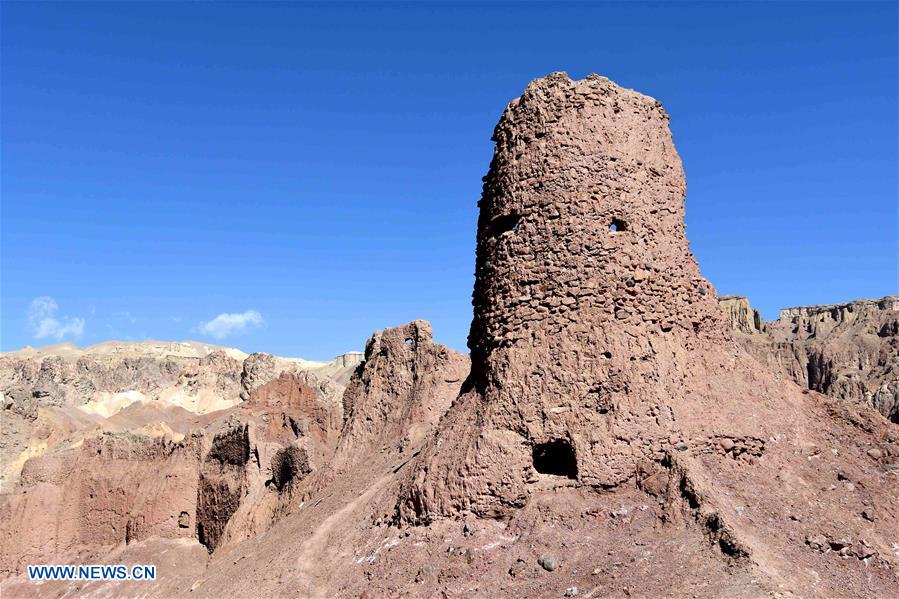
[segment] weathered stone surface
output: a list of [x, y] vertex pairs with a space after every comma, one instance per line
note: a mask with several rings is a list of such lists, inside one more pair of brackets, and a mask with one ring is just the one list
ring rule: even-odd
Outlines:
[[148, 342], [135, 344], [109, 343], [81, 350], [72, 346], [16, 352], [0, 356], [0, 382], [3, 425], [0, 429], [0, 455], [3, 459], [0, 534], [6, 549], [0, 553], [0, 573], [10, 573], [23, 563], [46, 563], [75, 551], [84, 556], [100, 554], [118, 543], [139, 543], [150, 537], [198, 540], [211, 551], [234, 535], [239, 539], [273, 524], [281, 492], [332, 457], [343, 421], [340, 393], [344, 385], [332, 380], [356, 369], [352, 355], [328, 364], [272, 358], [276, 373], [255, 371], [254, 388], [243, 402], [240, 397], [245, 356], [236, 351], [196, 344]]
[[765, 322], [758, 310], [753, 309], [746, 297], [731, 295], [719, 296], [719, 305], [724, 312], [732, 329], [747, 334], [751, 334], [764, 332], [766, 327]]
[[193, 342], [171, 343], [148, 341], [137, 343], [108, 342], [81, 349], [69, 344], [0, 354], [0, 389], [5, 395], [28, 391], [39, 406], [81, 406], [109, 415], [124, 405], [138, 400], [155, 401], [181, 406], [193, 412], [206, 413], [228, 408], [248, 398], [255, 389], [287, 372], [300, 376], [310, 387], [337, 402], [348, 379], [361, 359], [360, 352], [349, 352], [329, 362], [313, 362], [258, 353], [248, 356], [239, 350]]
[[344, 469], [374, 453], [387, 449], [402, 450], [419, 446], [430, 434], [455, 397], [469, 370], [468, 358], [433, 341], [430, 323], [418, 320], [406, 325], [377, 332], [367, 341], [363, 367], [350, 381], [344, 394], [345, 422], [333, 466], [337, 470]]
[[195, 532], [179, 525], [185, 518], [192, 521], [196, 508], [198, 468], [202, 449], [198, 437], [189, 437], [177, 443], [165, 438], [150, 438], [126, 433], [102, 435], [88, 439], [79, 447], [32, 459], [25, 463], [20, 484], [24, 492], [0, 496], [0, 576], [19, 571], [24, 564], [52, 563], [70, 555], [92, 555], [101, 550], [142, 540], [152, 536], [166, 538], [192, 538]]
[[310, 388], [299, 375], [283, 371], [279, 377], [254, 389], [245, 402], [222, 415], [205, 429], [215, 435], [201, 467], [197, 509], [197, 537], [210, 552], [264, 532], [289, 511], [295, 486], [332, 459], [342, 426], [342, 406]]

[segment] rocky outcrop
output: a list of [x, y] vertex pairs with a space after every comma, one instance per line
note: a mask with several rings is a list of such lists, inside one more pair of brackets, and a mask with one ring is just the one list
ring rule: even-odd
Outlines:
[[345, 420], [338, 449], [332, 467], [338, 470], [345, 469], [373, 454], [390, 449], [401, 451], [410, 447], [419, 447], [424, 439], [429, 436], [456, 396], [469, 370], [469, 362], [466, 357], [434, 342], [430, 324], [425, 321], [415, 321], [406, 325], [377, 332], [366, 344], [363, 366], [350, 381], [343, 397]]
[[204, 460], [199, 476], [199, 487], [197, 497], [197, 539], [211, 551], [216, 548], [223, 534], [226, 525], [239, 506], [246, 492], [247, 485], [246, 470], [251, 454], [248, 425], [237, 422], [233, 427], [215, 435], [211, 448]]
[[271, 477], [269, 481], [279, 492], [284, 490], [285, 486], [296, 481], [301, 480], [310, 474], [313, 470], [308, 453], [304, 448], [291, 446], [277, 451], [271, 462]]
[[862, 402], [875, 408], [894, 423], [899, 423], [899, 296], [888, 296], [878, 300], [862, 300], [836, 305], [789, 308], [781, 310], [779, 320], [771, 324], [770, 337], [780, 364], [786, 365], [787, 371], [799, 384], [842, 400]]
[[301, 376], [307, 384], [333, 400], [338, 400], [348, 379], [360, 361], [358, 352], [343, 354], [330, 362], [314, 362], [259, 353], [247, 356], [238, 350], [190, 342], [174, 343], [149, 342], [137, 343], [120, 343], [112, 342], [81, 349], [71, 345], [53, 346], [36, 350], [32, 348], [0, 355], [0, 391], [7, 395], [15, 391], [17, 397], [23, 393], [31, 395], [39, 406], [82, 406], [108, 413], [137, 400], [162, 402], [180, 406], [197, 413], [206, 413], [228, 408], [247, 398], [257, 388], [287, 372]]
[[[259, 361], [219, 347], [153, 343], [149, 344], [105, 344], [82, 350], [70, 346], [5, 354], [0, 360], [3, 420], [0, 442], [3, 460], [0, 534], [6, 550], [0, 554], [0, 572], [13, 572], [24, 563], [46, 563], [72, 554], [99, 556], [121, 544], [135, 544], [151, 537], [199, 541], [210, 553], [228, 538], [229, 523], [240, 536], [270, 526], [276, 518], [269, 508], [283, 491], [332, 458], [344, 418], [340, 398], [343, 385], [330, 377], [345, 378], [358, 365], [351, 357], [324, 364], [266, 356], [260, 359], [270, 366], [263, 374], [254, 365]], [[240, 400], [246, 368], [255, 373], [253, 390]], [[249, 514], [261, 521], [246, 523]], [[35, 533], [21, 534], [34, 527]]]
[[251, 413], [263, 423], [259, 427], [258, 442], [269, 441], [284, 445], [296, 439], [302, 439], [312, 461], [319, 465], [326, 463], [331, 457], [336, 447], [343, 420], [343, 403], [316, 394], [298, 375], [282, 373], [280, 377], [256, 389], [243, 406], [243, 412]]
[[262, 352], [258, 352], [252, 354], [245, 360], [241, 377], [241, 398], [245, 400], [249, 398], [249, 394], [257, 388], [279, 376], [282, 370], [279, 366], [278, 359], [274, 356], [270, 354]]
[[735, 310], [734, 301], [721, 298], [720, 305], [727, 315], [737, 337], [751, 354], [774, 371], [790, 378], [803, 387], [843, 400], [863, 403], [871, 406], [893, 422], [899, 422], [899, 296], [888, 296], [878, 300], [860, 300], [843, 304], [786, 308], [781, 310], [779, 319], [769, 323], [762, 329], [747, 327], [735, 312], [744, 313], [750, 309], [746, 298], [739, 298], [742, 308]]
[[[152, 342], [134, 343], [109, 342], [81, 349], [69, 344], [24, 350], [0, 355], [0, 409], [6, 420], [0, 434], [0, 486], [14, 485], [24, 461], [53, 447], [45, 438], [37, 439], [30, 432], [43, 426], [55, 427], [64, 421], [64, 427], [91, 425], [114, 417], [129, 406], [154, 405], [161, 410], [176, 406], [195, 414], [213, 414], [236, 406], [250, 398], [252, 392], [286, 372], [298, 378], [323, 401], [339, 410], [343, 389], [360, 361], [356, 352], [345, 354], [328, 363], [260, 354], [247, 355], [234, 349], [189, 342], [175, 343]], [[41, 413], [46, 424], [41, 424]]]
[[149, 341], [140, 343], [108, 342], [82, 349], [66, 344], [37, 349], [30, 348], [0, 355], [0, 392], [16, 385], [29, 389], [42, 405], [84, 405], [104, 392], [110, 394], [131, 391], [152, 397], [160, 390], [174, 384], [184, 369], [204, 362], [208, 364], [221, 363], [225, 357], [240, 362], [247, 356], [236, 350], [191, 342], [167, 343]]
[[766, 327], [765, 322], [758, 310], [753, 309], [746, 297], [731, 295], [725, 295], [718, 298], [720, 308], [723, 310], [731, 328], [736, 331], [746, 334], [764, 333]]
[[0, 359], [0, 369], [5, 384], [14, 384], [27, 389], [44, 405], [81, 405], [88, 402], [97, 392], [114, 392], [128, 390], [146, 392], [173, 384], [182, 369], [192, 364], [192, 360], [170, 359], [156, 359], [144, 357], [129, 357], [109, 363], [105, 360], [97, 360], [83, 356], [72, 362], [60, 356], [49, 356], [21, 359], [5, 356]]
[[336, 357], [333, 361], [337, 366], [347, 368], [356, 368], [364, 361], [365, 356], [364, 352], [348, 352]]
[[[151, 537], [191, 539], [199, 542], [212, 552], [233, 535], [238, 538], [263, 530], [277, 519], [271, 506], [278, 506], [280, 495], [332, 457], [342, 423], [341, 406], [322, 398], [295, 375], [284, 373], [281, 377], [256, 389], [242, 405], [203, 419], [190, 420], [190, 413], [133, 415], [137, 408], [131, 405], [115, 417], [131, 424], [121, 431], [85, 435], [75, 445], [52, 448], [25, 461], [19, 481], [0, 497], [0, 538], [4, 539], [4, 550], [0, 555], [0, 572], [14, 572], [25, 563], [47, 563], [71, 554], [100, 556], [119, 545], [139, 542]], [[165, 419], [175, 420], [192, 432], [175, 432]], [[50, 434], [48, 429], [37, 428], [37, 435]], [[78, 429], [69, 428], [66, 435], [78, 434]]]
[[211, 552], [221, 547], [261, 534], [290, 512], [293, 506], [294, 488], [331, 461], [336, 448], [343, 420], [342, 404], [315, 392], [298, 375], [283, 372], [279, 377], [254, 389], [246, 401], [210, 428], [218, 431], [200, 473], [201, 483], [198, 499], [198, 538]]

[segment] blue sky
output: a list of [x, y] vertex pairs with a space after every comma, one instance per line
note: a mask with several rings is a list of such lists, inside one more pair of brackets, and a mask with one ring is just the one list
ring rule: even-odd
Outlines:
[[686, 170], [688, 235], [705, 276], [723, 293], [745, 294], [770, 319], [783, 306], [875, 297], [897, 292], [897, 4], [893, 2], [521, 4], [330, 4], [2, 3], [2, 314], [2, 350], [66, 340], [84, 345], [110, 339], [197, 339], [279, 354], [323, 359], [361, 346], [374, 330], [420, 318], [432, 321], [437, 339], [463, 351], [471, 317], [476, 204], [492, 151], [490, 135], [505, 105], [534, 78], [561, 69], [578, 79], [593, 71], [664, 101]]

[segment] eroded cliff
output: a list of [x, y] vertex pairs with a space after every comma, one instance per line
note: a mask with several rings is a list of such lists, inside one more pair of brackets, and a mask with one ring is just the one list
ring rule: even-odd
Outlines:
[[895, 423], [899, 423], [899, 296], [889, 296], [876, 300], [861, 300], [840, 304], [786, 308], [780, 311], [780, 319], [766, 323], [756, 316], [762, 326], [747, 326], [746, 313], [758, 314], [744, 298], [738, 298], [743, 308], [735, 310], [733, 296], [719, 299], [738, 340], [762, 363], [793, 380], [801, 386], [843, 400], [867, 404]]

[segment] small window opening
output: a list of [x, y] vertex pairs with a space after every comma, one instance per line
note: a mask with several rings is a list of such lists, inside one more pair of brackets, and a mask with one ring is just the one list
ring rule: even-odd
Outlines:
[[609, 231], [628, 231], [628, 226], [626, 221], [617, 218], [613, 218], [609, 226]]
[[502, 235], [504, 233], [517, 230], [519, 226], [520, 218], [518, 214], [512, 213], [511, 214], [499, 215], [493, 218], [488, 225], [488, 232], [490, 236], [495, 237]]
[[411, 338], [407, 338], [404, 342], [406, 346], [411, 346], [413, 342]]
[[533, 466], [539, 473], [565, 477], [573, 479], [577, 479], [577, 463], [574, 451], [568, 440], [558, 439], [546, 443], [538, 444], [533, 447]]

